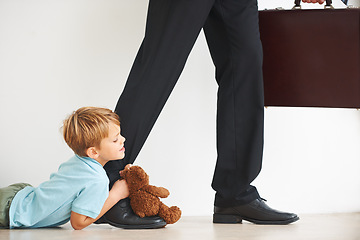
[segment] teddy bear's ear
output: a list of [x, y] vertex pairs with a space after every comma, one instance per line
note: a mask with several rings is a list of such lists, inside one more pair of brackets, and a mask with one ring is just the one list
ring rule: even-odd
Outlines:
[[123, 178], [127, 178], [128, 172], [129, 174], [129, 169], [124, 168], [126, 169], [120, 171], [120, 176]]
[[148, 180], [148, 175], [146, 173], [141, 167], [137, 166], [132, 166], [129, 170], [130, 174], [135, 174], [136, 176], [136, 178], [143, 180]]

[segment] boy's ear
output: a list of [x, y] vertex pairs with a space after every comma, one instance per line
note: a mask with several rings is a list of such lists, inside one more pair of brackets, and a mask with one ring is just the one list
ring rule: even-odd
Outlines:
[[86, 150], [86, 154], [89, 155], [87, 156], [93, 159], [95, 159], [99, 156], [98, 152], [97, 152], [95, 147], [90, 147]]

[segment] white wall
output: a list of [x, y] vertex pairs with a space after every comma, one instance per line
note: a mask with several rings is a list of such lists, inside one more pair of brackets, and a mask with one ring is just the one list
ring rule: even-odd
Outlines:
[[[104, 1], [88, 0], [37, 0], [27, 1], [0, 0], [0, 143], [1, 149], [0, 188], [16, 182], [28, 182], [36, 185], [48, 179], [50, 173], [56, 171], [59, 164], [73, 155], [63, 141], [59, 130], [62, 120], [72, 111], [82, 106], [101, 106], [113, 109], [122, 90], [135, 55], [142, 39], [146, 15], [147, 1], [108, 0]], [[299, 213], [360, 211], [360, 155], [358, 149], [360, 145], [360, 111], [351, 109], [287, 108], [268, 108], [265, 112], [265, 142], [263, 170], [254, 183], [270, 206]], [[185, 69], [173, 93], [158, 120], [136, 163], [144, 167], [149, 174], [152, 184], [169, 188], [172, 195], [164, 201], [170, 205], [179, 205], [185, 215], [212, 215], [214, 193], [210, 186], [216, 156], [215, 141], [216, 84], [214, 78], [214, 70], [203, 35], [201, 34], [191, 54]], [[274, 1], [269, 4], [264, 1], [259, 3], [259, 8], [283, 6], [289, 1]]]

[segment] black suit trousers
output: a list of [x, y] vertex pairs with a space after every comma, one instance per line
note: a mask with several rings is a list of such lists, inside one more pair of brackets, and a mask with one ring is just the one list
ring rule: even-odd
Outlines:
[[217, 107], [217, 161], [212, 184], [212, 188], [216, 191], [215, 206], [232, 206], [249, 202], [258, 197], [257, 189], [250, 185], [259, 173], [261, 168], [263, 149], [263, 132], [264, 114], [262, 68], [262, 47], [259, 33], [257, 0], [150, 0], [144, 39], [138, 52], [124, 89], [117, 104], [115, 111], [121, 118], [122, 134], [127, 138], [126, 145], [126, 156], [124, 160], [110, 162], [104, 166], [112, 183], [119, 178], [118, 173], [127, 163], [133, 163], [141, 149], [178, 79], [183, 69], [189, 54], [202, 28], [203, 29], [216, 71], [216, 80], [218, 84]]

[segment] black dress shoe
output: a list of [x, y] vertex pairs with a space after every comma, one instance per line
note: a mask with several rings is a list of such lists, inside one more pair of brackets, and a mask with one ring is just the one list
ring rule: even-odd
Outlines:
[[265, 203], [263, 199], [259, 198], [254, 200], [250, 203], [233, 207], [214, 207], [213, 222], [216, 223], [240, 223], [244, 220], [257, 224], [267, 224], [282, 225], [289, 224], [300, 219], [296, 214], [283, 212], [278, 211], [271, 208]]
[[106, 213], [99, 219], [94, 224], [101, 224], [106, 223], [119, 228], [130, 229], [151, 229], [165, 227], [166, 223], [163, 219], [157, 216], [150, 217], [146, 217], [142, 218], [136, 215], [131, 208], [130, 204], [130, 200], [127, 198], [121, 200], [116, 204]]

